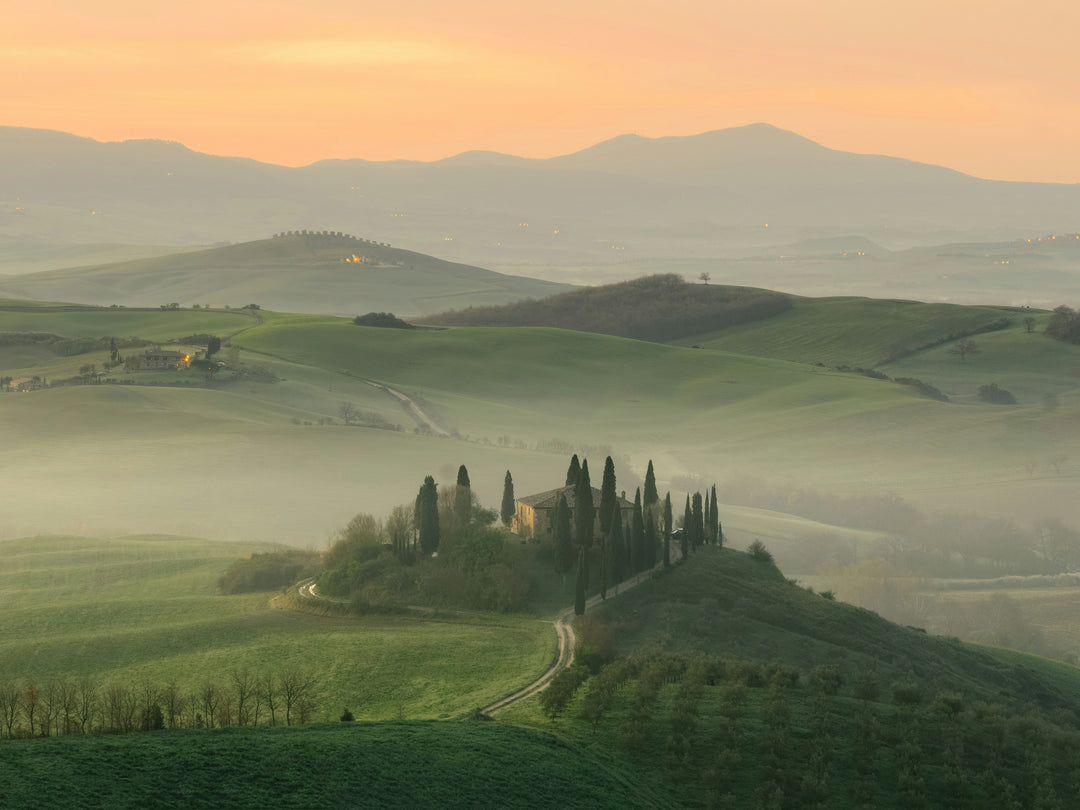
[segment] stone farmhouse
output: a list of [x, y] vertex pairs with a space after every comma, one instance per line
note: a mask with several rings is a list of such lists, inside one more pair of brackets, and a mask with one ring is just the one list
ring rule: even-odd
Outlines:
[[[512, 523], [512, 530], [517, 534], [539, 540], [552, 537], [554, 512], [560, 495], [564, 496], [570, 509], [572, 524], [574, 519], [576, 506], [575, 487], [571, 485], [516, 499], [516, 510]], [[623, 523], [628, 524], [631, 519], [633, 511], [633, 504], [625, 499], [625, 490], [617, 499]], [[599, 534], [599, 506], [602, 492], [594, 487], [592, 493], [595, 515], [595, 531]]]

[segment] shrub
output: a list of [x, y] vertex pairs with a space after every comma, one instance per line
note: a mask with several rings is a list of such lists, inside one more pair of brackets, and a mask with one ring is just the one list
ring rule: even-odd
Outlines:
[[774, 564], [774, 559], [772, 555], [760, 540], [756, 540], [747, 548], [747, 553], [756, 561], [767, 564]]
[[316, 552], [297, 549], [284, 551], [257, 554], [235, 561], [221, 576], [218, 581], [218, 587], [224, 594], [234, 594], [275, 590], [314, 575], [318, 570], [322, 556]]
[[412, 329], [415, 327], [388, 312], [369, 312], [367, 314], [355, 317], [353, 321], [355, 325], [385, 328]]
[[978, 390], [978, 396], [981, 401], [996, 404], [1016, 404], [1017, 400], [1011, 392], [1001, 388], [995, 383], [980, 386]]

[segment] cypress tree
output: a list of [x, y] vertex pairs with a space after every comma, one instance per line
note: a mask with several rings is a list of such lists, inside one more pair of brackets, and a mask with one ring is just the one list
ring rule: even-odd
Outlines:
[[420, 533], [419, 540], [422, 553], [429, 555], [437, 551], [440, 537], [439, 532], [438, 500], [437, 489], [433, 477], [429, 475], [425, 479], [420, 491]]
[[687, 557], [691, 547], [689, 542], [692, 529], [692, 513], [690, 497], [691, 496], [687, 495], [683, 520], [683, 534], [681, 542], [681, 552], [684, 559]]
[[708, 517], [708, 530], [710, 543], [719, 544], [720, 540], [716, 486], [713, 484], [711, 488], [711, 498]]
[[565, 575], [574, 566], [574, 554], [569, 507], [564, 494], [560, 494], [553, 517], [553, 526], [555, 546], [555, 571], [562, 576], [565, 589]]
[[612, 520], [612, 510], [617, 507], [616, 477], [612, 458], [607, 456], [604, 467], [601, 491], [600, 508], [600, 527], [603, 535], [610, 533]]
[[454, 511], [462, 526], [466, 525], [470, 522], [472, 514], [471, 493], [471, 486], [468, 473], [465, 465], [461, 465], [458, 470], [454, 504]]
[[631, 526], [630, 548], [631, 558], [630, 575], [635, 574], [643, 570], [645, 537], [641, 489], [637, 488], [635, 496], [635, 500]]
[[663, 513], [663, 563], [665, 568], [671, 568], [670, 555], [670, 545], [673, 523], [673, 517], [670, 491], [665, 495]]
[[626, 554], [621, 510], [617, 510], [612, 518], [611, 533], [611, 571], [616, 593], [618, 593], [618, 586], [626, 576]]
[[575, 491], [575, 503], [574, 510], [576, 539], [584, 554], [584, 565], [585, 589], [589, 588], [589, 550], [592, 545], [596, 516], [588, 467], [587, 458], [581, 465], [580, 473]]
[[504, 488], [501, 506], [501, 519], [505, 526], [509, 527], [516, 512], [516, 501], [514, 495], [514, 490], [512, 477], [510, 471], [507, 470], [504, 481]]
[[691, 539], [690, 540], [691, 545], [695, 550], [704, 542], [704, 523], [702, 497], [700, 493], [694, 493], [692, 500]]
[[577, 485], [580, 476], [581, 466], [576, 452], [571, 459], [566, 476], [565, 486], [569, 487]]
[[656, 485], [653, 463], [650, 458], [648, 465], [644, 483], [643, 500], [643, 510], [648, 511], [653, 507], [659, 505], [659, 497]]
[[585, 611], [586, 595], [586, 556], [584, 547], [581, 547], [579, 553], [578, 571], [577, 574], [575, 592], [575, 615], [583, 615]]

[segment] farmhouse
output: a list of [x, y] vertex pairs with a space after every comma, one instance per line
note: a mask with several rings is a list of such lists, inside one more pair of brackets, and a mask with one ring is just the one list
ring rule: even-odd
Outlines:
[[[539, 539], [551, 537], [554, 512], [560, 495], [564, 496], [571, 512], [571, 522], [573, 522], [576, 507], [575, 486], [565, 486], [560, 488], [516, 499], [516, 511], [512, 523], [512, 529], [515, 533]], [[633, 504], [627, 501], [624, 491], [617, 501], [624, 524], [630, 521], [633, 511]], [[601, 490], [592, 487], [596, 531], [599, 532], [599, 506], [601, 498]]]
[[169, 369], [174, 370], [188, 367], [191, 359], [190, 355], [183, 351], [159, 349], [150, 349], [140, 356], [130, 356], [126, 364], [127, 370], [136, 370]]

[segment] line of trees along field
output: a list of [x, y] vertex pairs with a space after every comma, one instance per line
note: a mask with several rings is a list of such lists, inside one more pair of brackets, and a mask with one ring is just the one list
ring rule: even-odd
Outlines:
[[181, 728], [196, 729], [235, 726], [269, 726], [305, 724], [314, 714], [316, 679], [300, 667], [287, 667], [275, 672], [252, 672], [246, 669], [231, 669], [222, 682], [206, 681], [196, 688], [182, 689], [175, 680], [162, 683], [146, 677], [134, 683], [114, 681], [104, 683], [89, 677], [55, 679], [40, 683], [11, 681], [0, 682], [0, 734], [9, 739], [43, 736], [89, 734], [114, 734]]

